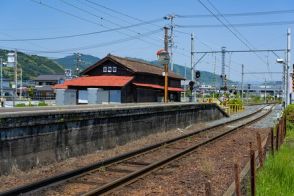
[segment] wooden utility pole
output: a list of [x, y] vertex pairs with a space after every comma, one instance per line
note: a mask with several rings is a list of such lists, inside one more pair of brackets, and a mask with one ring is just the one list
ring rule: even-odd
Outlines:
[[[164, 103], [168, 103], [168, 64], [165, 64], [164, 67]], [[168, 27], [164, 27], [164, 34], [165, 32], [164, 39], [164, 49], [167, 53], [168, 51]]]

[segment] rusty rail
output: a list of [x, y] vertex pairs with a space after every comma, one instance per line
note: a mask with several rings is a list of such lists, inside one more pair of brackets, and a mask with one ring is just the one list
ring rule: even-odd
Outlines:
[[[42, 189], [48, 186], [59, 184], [82, 175], [93, 170], [125, 160], [129, 159], [131, 157], [137, 156], [160, 147], [189, 137], [209, 130], [221, 127], [225, 125], [245, 119], [257, 114], [262, 111], [262, 108], [250, 114], [228, 122], [222, 123], [203, 129], [199, 131], [188, 134], [169, 140], [156, 144], [145, 147], [134, 151], [117, 156], [109, 159], [98, 162], [94, 164], [55, 176], [33, 183], [0, 193], [0, 195], [16, 195], [26, 193], [40, 189]], [[154, 163], [145, 167], [145, 171], [139, 171], [141, 172], [136, 171], [133, 175], [138, 176], [142, 175], [142, 172], [145, 173], [157, 167], [166, 163], [187, 153], [192, 151], [200, 146], [204, 145], [225, 135], [232, 131], [232, 130], [224, 134], [220, 135], [210, 140], [199, 145], [194, 146], [180, 153], [174, 155], [166, 160], [162, 160], [157, 163]], [[124, 181], [124, 183], [131, 178], [134, 178], [129, 176], [124, 180], [120, 179], [120, 180], [116, 182], [112, 182], [112, 185], [108, 185], [108, 187], [112, 187], [119, 185]], [[235, 130], [244, 126], [248, 124], [243, 124], [235, 128], [232, 129]], [[254, 122], [258, 120], [260, 118], [255, 118]]]

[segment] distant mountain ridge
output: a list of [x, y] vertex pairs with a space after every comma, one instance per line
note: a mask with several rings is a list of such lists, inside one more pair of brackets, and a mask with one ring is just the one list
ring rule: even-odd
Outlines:
[[[75, 70], [75, 69], [77, 65], [77, 56], [75, 55], [70, 55], [62, 58], [54, 59], [55, 62], [61, 65], [66, 69], [70, 69]], [[81, 54], [80, 58], [81, 60], [79, 69], [82, 70], [83, 70], [88, 67], [92, 65], [101, 59], [97, 57], [91, 55]]]
[[[44, 56], [32, 55], [26, 54], [22, 52], [18, 52], [18, 66], [23, 68], [23, 79], [26, 80], [31, 79], [29, 80], [35, 79], [38, 75], [45, 74], [64, 74], [64, 69], [70, 69], [74, 70], [76, 67], [76, 56], [74, 55], [66, 56], [62, 58], [54, 59], [50, 59]], [[221, 79], [219, 75], [206, 71], [201, 71], [200, 83], [205, 84], [209, 84], [213, 85], [216, 84], [217, 86], [221, 83]], [[90, 55], [81, 54], [81, 60], [82, 62], [80, 66], [80, 71], [96, 63], [100, 58]], [[191, 78], [191, 69], [187, 67], [178, 64], [174, 64], [174, 72], [190, 81]], [[4, 78], [13, 78], [13, 68], [5, 67], [3, 70]], [[147, 61], [143, 59], [130, 57], [125, 57], [127, 58], [152, 64], [156, 66], [163, 67], [156, 61]], [[0, 49], [0, 56], [5, 62], [7, 59], [7, 55], [10, 50], [4, 50]], [[227, 82], [231, 84], [237, 83], [232, 81]]]

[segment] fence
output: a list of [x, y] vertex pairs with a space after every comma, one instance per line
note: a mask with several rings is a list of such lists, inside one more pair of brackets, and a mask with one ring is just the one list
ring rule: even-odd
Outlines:
[[[241, 196], [241, 183], [249, 173], [250, 179], [250, 191], [252, 196], [256, 196], [256, 170], [263, 167], [264, 161], [266, 156], [265, 147], [267, 143], [270, 143], [270, 152], [274, 157], [275, 151], [278, 151], [286, 136], [286, 117], [284, 114], [279, 120], [277, 124], [272, 128], [268, 136], [262, 142], [259, 132], [256, 136], [257, 147], [257, 151], [254, 151], [252, 147], [252, 143], [249, 144], [250, 152], [249, 156], [251, 160], [246, 164], [244, 169], [240, 172], [240, 163], [238, 162], [234, 163], [235, 181], [227, 190], [224, 195], [226, 196], [230, 195], [234, 195]], [[271, 140], [268, 142], [269, 138]]]

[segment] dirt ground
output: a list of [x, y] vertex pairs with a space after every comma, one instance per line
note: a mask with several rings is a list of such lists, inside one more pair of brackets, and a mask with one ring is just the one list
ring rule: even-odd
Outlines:
[[253, 148], [256, 149], [256, 133], [259, 132], [262, 137], [262, 141], [269, 134], [269, 128], [246, 128], [231, 134], [225, 138], [214, 142], [188, 155], [184, 158], [170, 164], [154, 172], [150, 175], [146, 176], [143, 180], [139, 180], [123, 188], [118, 190], [111, 195], [155, 195], [204, 195], [205, 191], [205, 183], [209, 181], [211, 182], [211, 188], [213, 195], [222, 195], [233, 181], [234, 179], [234, 163], [237, 161], [244, 167], [249, 160], [249, 142], [253, 142]]
[[194, 125], [189, 126], [184, 129], [177, 129], [159, 133], [153, 134], [137, 140], [128, 143], [122, 146], [118, 146], [112, 149], [99, 151], [93, 153], [78, 157], [72, 158], [45, 166], [36, 167], [28, 171], [22, 171], [15, 169], [10, 175], [6, 176], [0, 176], [0, 192], [22, 185], [30, 183], [35, 181], [62, 173], [68, 171], [82, 167], [93, 163], [99, 161], [143, 147], [149, 145], [153, 144], [169, 139], [185, 134], [202, 129], [202, 128], [206, 127], [206, 123], [199, 123]]

